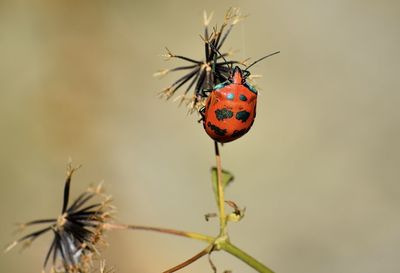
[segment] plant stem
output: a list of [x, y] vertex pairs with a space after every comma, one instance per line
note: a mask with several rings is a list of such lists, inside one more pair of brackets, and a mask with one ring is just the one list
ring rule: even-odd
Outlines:
[[214, 250], [223, 250], [238, 258], [260, 273], [274, 273], [273, 271], [239, 248], [230, 243], [226, 228], [226, 222], [224, 192], [222, 178], [222, 171], [221, 156], [219, 150], [218, 142], [214, 141], [217, 170], [217, 190], [220, 227], [220, 234], [216, 237], [207, 236], [199, 233], [189, 232], [172, 229], [135, 225], [116, 224], [110, 223], [106, 224], [105, 228], [112, 229], [122, 229], [141, 230], [150, 231], [168, 234], [190, 238], [206, 242], [210, 244], [207, 248], [203, 250], [191, 258], [176, 266], [164, 272], [165, 273], [171, 273], [181, 269], [192, 263], [207, 254]]
[[273, 271], [249, 255], [239, 248], [227, 241], [224, 242], [220, 244], [220, 249], [221, 249], [227, 252], [241, 260], [256, 270], [261, 273], [274, 273]]
[[173, 229], [162, 228], [145, 226], [120, 224], [108, 223], [105, 228], [112, 229], [122, 229], [141, 230], [150, 231], [168, 234], [185, 237], [194, 239], [210, 243], [213, 243], [216, 239], [213, 237], [198, 233], [182, 231]]
[[224, 205], [225, 205], [224, 195], [224, 191], [222, 183], [222, 170], [221, 157], [219, 151], [218, 142], [214, 140], [215, 151], [217, 170], [217, 177], [218, 191], [218, 195], [219, 205], [218, 203], [219, 210], [220, 230], [220, 236], [221, 236], [225, 235], [226, 231], [226, 222], [225, 209]]
[[[212, 245], [215, 244], [218, 239], [213, 237], [198, 233], [182, 231], [173, 229], [161, 228], [145, 226], [120, 224], [109, 223], [104, 225], [106, 229], [118, 230], [116, 229], [125, 230], [129, 229], [134, 230], [139, 230], [150, 231], [179, 236], [198, 240], [206, 242], [211, 244], [207, 248], [188, 260], [177, 266], [172, 269], [176, 270], [170, 271], [166, 271], [167, 273], [176, 271], [195, 261], [203, 256], [209, 252]], [[257, 271], [261, 273], [274, 273], [273, 271], [239, 248], [230, 243], [226, 238], [226, 237], [218, 243], [218, 248], [227, 252], [241, 260], [246, 263]]]

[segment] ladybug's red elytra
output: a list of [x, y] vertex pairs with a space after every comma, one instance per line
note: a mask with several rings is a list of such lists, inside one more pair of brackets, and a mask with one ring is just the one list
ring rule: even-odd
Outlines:
[[203, 110], [203, 126], [208, 135], [217, 142], [224, 143], [235, 140], [248, 132], [253, 124], [256, 114], [257, 90], [248, 83], [247, 84], [246, 78], [249, 74], [248, 70], [242, 71], [237, 65], [233, 71], [233, 75], [226, 81], [215, 86], [212, 90], [206, 102], [205, 108]]
[[[236, 66], [233, 70], [230, 68], [231, 73], [227, 81], [218, 84], [213, 87], [204, 107], [200, 112], [202, 116], [203, 126], [207, 134], [214, 140], [221, 143], [230, 142], [239, 138], [248, 132], [253, 125], [256, 114], [257, 90], [246, 81], [250, 73], [248, 69], [260, 61], [279, 53], [278, 51], [265, 56], [257, 60], [248, 66], [243, 70]], [[217, 49], [215, 49], [223, 59], [223, 55], [219, 53]], [[226, 64], [228, 62], [224, 59]]]

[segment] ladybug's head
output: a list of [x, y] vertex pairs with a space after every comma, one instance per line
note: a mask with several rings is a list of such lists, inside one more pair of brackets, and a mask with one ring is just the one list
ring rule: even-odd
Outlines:
[[242, 84], [243, 80], [243, 74], [241, 69], [239, 68], [241, 67], [235, 66], [234, 71], [233, 69], [233, 74], [231, 76], [231, 81], [235, 84]]
[[243, 84], [248, 76], [250, 75], [250, 72], [246, 70], [242, 70], [239, 66], [235, 66], [235, 69], [234, 67], [231, 77], [230, 75], [231, 81], [235, 84]]

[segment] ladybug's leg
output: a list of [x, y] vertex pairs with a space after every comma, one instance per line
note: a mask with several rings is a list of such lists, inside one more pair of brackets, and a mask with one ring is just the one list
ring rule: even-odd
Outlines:
[[203, 97], [207, 97], [207, 93], [209, 93], [213, 91], [213, 88], [206, 88], [201, 90], [200, 89], [199, 95]]
[[243, 78], [245, 79], [249, 77], [250, 76], [250, 72], [246, 70], [241, 71], [243, 72]]
[[204, 106], [199, 109], [199, 113], [201, 116], [201, 117], [198, 121], [199, 123], [204, 120], [205, 116], [205, 106]]

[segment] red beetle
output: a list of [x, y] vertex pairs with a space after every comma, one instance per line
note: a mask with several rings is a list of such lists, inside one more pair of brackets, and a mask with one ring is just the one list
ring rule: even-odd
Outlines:
[[206, 102], [205, 106], [201, 111], [204, 129], [211, 138], [218, 142], [223, 143], [229, 142], [238, 139], [249, 131], [254, 122], [256, 115], [257, 91], [254, 87], [249, 84], [245, 79], [251, 74], [247, 69], [251, 66], [260, 61], [279, 52], [275, 52], [256, 61], [243, 70], [236, 66], [228, 80], [215, 86], [212, 90]]

